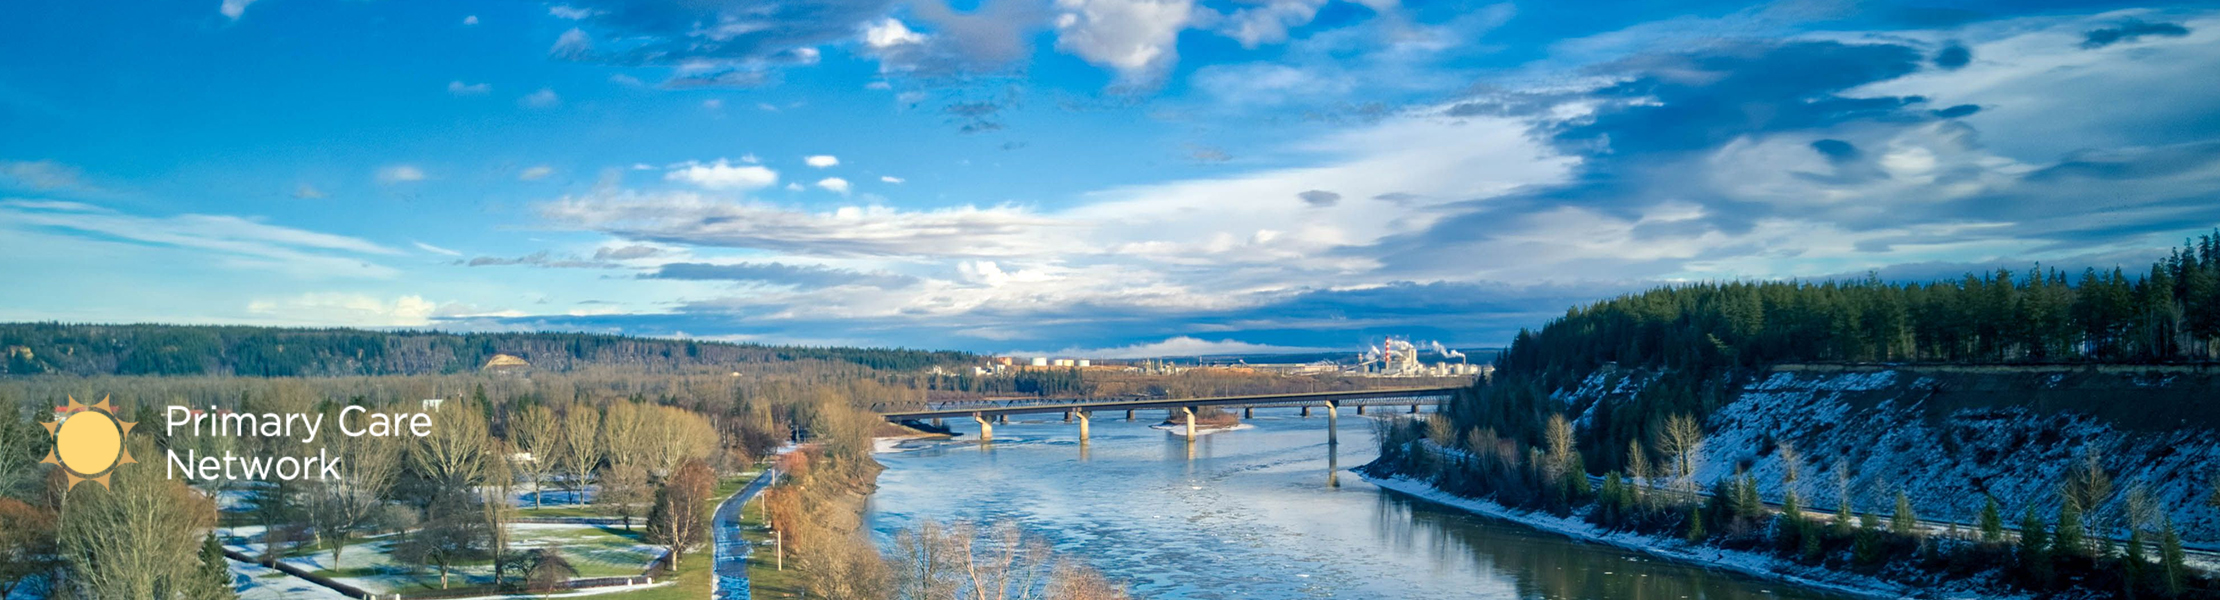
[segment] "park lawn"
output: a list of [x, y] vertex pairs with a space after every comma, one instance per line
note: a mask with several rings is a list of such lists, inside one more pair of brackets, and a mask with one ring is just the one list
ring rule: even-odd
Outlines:
[[519, 509], [517, 513], [520, 517], [552, 518], [563, 517], [606, 517], [615, 518], [619, 515], [609, 514], [597, 507], [591, 506], [559, 506], [561, 507], [523, 508]]
[[[707, 552], [697, 551], [683, 559], [675, 574], [678, 579], [676, 584], [628, 592], [593, 595], [594, 600], [698, 600], [709, 597], [715, 559], [713, 551]], [[710, 504], [712, 508], [744, 487], [756, 474], [751, 472], [738, 478], [722, 481], [712, 496]], [[759, 594], [765, 589], [758, 583], [751, 590]], [[754, 582], [757, 571], [751, 563], [750, 578]], [[761, 552], [751, 556], [761, 556]]]

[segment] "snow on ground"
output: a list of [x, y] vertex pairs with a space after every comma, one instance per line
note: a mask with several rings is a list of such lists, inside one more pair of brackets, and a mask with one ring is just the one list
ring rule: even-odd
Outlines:
[[226, 559], [231, 570], [240, 600], [354, 600], [350, 597], [332, 589], [257, 564]]
[[1883, 370], [1867, 372], [1817, 373], [1777, 372], [1746, 387], [1736, 400], [1709, 417], [1712, 432], [1698, 474], [1699, 481], [1713, 481], [1746, 467], [1756, 478], [1767, 501], [1781, 501], [1787, 490], [1777, 442], [1790, 441], [1801, 456], [1797, 489], [1808, 507], [1832, 509], [1840, 496], [1833, 471], [1837, 463], [1849, 465], [1851, 502], [1858, 511], [1893, 512], [1895, 493], [1903, 490], [1921, 518], [1971, 523], [1982, 506], [1984, 492], [1999, 497], [2009, 522], [2030, 502], [2041, 514], [2055, 515], [2059, 502], [2055, 489], [2071, 467], [2081, 462], [2085, 448], [2100, 448], [2116, 489], [2102, 514], [2124, 515], [2128, 487], [2143, 483], [2180, 528], [2191, 547], [2220, 547], [2220, 510], [2204, 504], [2208, 469], [2220, 468], [2220, 434], [2197, 428], [2127, 431], [2081, 413], [2002, 404], [1937, 410], [1924, 405], [1946, 386], [1968, 386], [1968, 382], [1941, 382], [1919, 374]]

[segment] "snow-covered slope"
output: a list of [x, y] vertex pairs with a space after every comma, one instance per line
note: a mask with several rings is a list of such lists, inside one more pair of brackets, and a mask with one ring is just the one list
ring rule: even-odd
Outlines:
[[[1759, 377], [1709, 419], [1710, 436], [1698, 477], [1708, 482], [1746, 467], [1756, 476], [1768, 501], [1782, 499], [1784, 462], [1775, 448], [1782, 441], [1791, 442], [1801, 457], [1799, 492], [1811, 507], [1832, 508], [1838, 496], [1833, 470], [1838, 463], [1849, 465], [1851, 501], [1858, 511], [1892, 511], [1896, 491], [1905, 491], [1922, 518], [1972, 523], [1987, 492], [2003, 501], [2008, 523], [2029, 503], [2048, 516], [2057, 513], [2059, 482], [2088, 448], [2097, 448], [2116, 485], [2103, 514], [2118, 524], [2130, 485], [2141, 483], [2180, 526], [2186, 542], [2203, 547], [2220, 546], [2220, 510], [2205, 504], [2209, 474], [2220, 467], [2220, 434], [2211, 423], [2220, 419], [2220, 372], [2190, 367], [1881, 367], [1786, 366]], [[1600, 375], [1567, 400], [1576, 406], [1620, 398]]]

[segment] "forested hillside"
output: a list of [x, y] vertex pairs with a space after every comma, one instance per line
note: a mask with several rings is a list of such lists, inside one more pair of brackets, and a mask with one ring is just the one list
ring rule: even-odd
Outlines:
[[977, 357], [959, 352], [845, 348], [789, 347], [571, 333], [469, 333], [209, 326], [0, 323], [0, 375], [68, 374], [77, 375], [174, 375], [305, 376], [412, 375], [476, 371], [498, 353], [520, 357], [538, 370], [569, 371], [588, 366], [630, 367], [651, 372], [687, 372], [750, 363], [813, 361], [858, 365], [878, 370], [909, 370], [974, 363]]
[[1580, 434], [1592, 469], [1621, 468], [1629, 441], [1647, 443], [1656, 425], [1669, 415], [1705, 416], [1725, 402], [1733, 388], [1770, 364], [1819, 362], [1907, 362], [1968, 364], [2209, 362], [2220, 356], [2220, 233], [2192, 241], [2146, 269], [2086, 270], [2076, 275], [2036, 266], [2024, 272], [2000, 271], [1934, 282], [1832, 281], [1714, 282], [1664, 287], [1575, 308], [1537, 331], [1522, 331], [1499, 359], [1495, 384], [1481, 386], [1452, 402], [1449, 411], [1459, 429], [1485, 428], [1532, 445], [1541, 445], [1546, 415], [1563, 409], [1551, 396], [1577, 387], [1591, 374], [1606, 367], [1653, 374], [1631, 403], [1599, 406]]

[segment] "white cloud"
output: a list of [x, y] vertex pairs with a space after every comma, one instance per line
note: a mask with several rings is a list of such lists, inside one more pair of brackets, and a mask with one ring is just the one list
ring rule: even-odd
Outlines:
[[716, 247], [761, 249], [820, 256], [994, 256], [1038, 254], [1064, 245], [1047, 226], [1055, 222], [1016, 207], [961, 207], [924, 211], [910, 211], [878, 206], [844, 207], [828, 212], [812, 212], [758, 203], [733, 202], [689, 192], [668, 192], [648, 195], [625, 193], [566, 198], [541, 206], [542, 215], [557, 223], [605, 232], [627, 239]]
[[1014, 351], [1001, 353], [1008, 356], [1046, 356], [1080, 358], [1129, 359], [1240, 354], [1281, 354], [1318, 352], [1332, 350], [1326, 348], [1281, 346], [1249, 343], [1232, 340], [1206, 340], [1188, 336], [1175, 336], [1162, 341], [1107, 348], [1087, 348], [1071, 347], [1053, 352], [1029, 351]]
[[256, 2], [258, 0], [222, 0], [218, 11], [223, 15], [233, 20], [236, 20], [242, 17], [244, 12], [248, 6]]
[[873, 49], [882, 50], [897, 46], [922, 43], [926, 40], [926, 36], [912, 31], [900, 21], [891, 17], [865, 27], [863, 38], [866, 44]]
[[798, 182], [793, 182], [786, 185], [785, 189], [789, 191], [802, 191], [806, 188]]
[[43, 228], [72, 232], [95, 240], [118, 241], [173, 252], [197, 251], [211, 255], [209, 263], [229, 268], [281, 273], [305, 279], [340, 277], [392, 277], [397, 271], [362, 259], [360, 255], [398, 255], [400, 251], [357, 238], [268, 224], [255, 219], [225, 215], [186, 214], [164, 217], [139, 216], [76, 202], [0, 200], [0, 228]]
[[549, 50], [549, 55], [560, 58], [583, 58], [591, 55], [593, 51], [593, 43], [590, 35], [579, 28], [574, 27], [561, 34]]
[[1109, 67], [1118, 72], [1122, 81], [1136, 84], [1153, 82], [1177, 60], [1176, 47], [1178, 33], [1187, 27], [1195, 12], [1193, 0], [1057, 0], [1056, 7], [1060, 12], [1055, 24], [1059, 34], [1057, 46], [1093, 64]]
[[479, 18], [475, 15], [470, 15], [465, 17], [462, 23], [467, 26], [479, 25]]
[[835, 156], [829, 155], [813, 155], [805, 157], [805, 163], [809, 166], [817, 168], [827, 168], [839, 165], [839, 161]]
[[569, 20], [581, 20], [599, 14], [597, 10], [577, 8], [566, 5], [554, 5], [549, 8], [549, 14], [554, 17]]
[[1238, 41], [1246, 48], [1253, 49], [1265, 44], [1274, 44], [1286, 41], [1289, 28], [1308, 24], [1326, 3], [1326, 0], [1274, 0], [1240, 9], [1225, 17], [1219, 28], [1220, 32]]
[[327, 197], [327, 194], [321, 190], [309, 184], [303, 183], [298, 186], [291, 196], [297, 199], [321, 199]]
[[402, 296], [389, 301], [365, 294], [329, 292], [320, 292], [280, 298], [252, 300], [247, 307], [247, 312], [274, 322], [336, 326], [371, 327], [417, 327], [429, 325], [439, 308], [436, 304], [416, 295]]
[[893, 176], [881, 176], [880, 179], [883, 182], [893, 184], [900, 184], [905, 183], [906, 180], [902, 178]]
[[545, 165], [539, 165], [524, 169], [518, 173], [518, 179], [522, 181], [534, 181], [543, 179], [553, 174], [554, 170], [552, 167]]
[[0, 161], [0, 181], [9, 181], [36, 190], [42, 191], [77, 187], [81, 186], [81, 174], [76, 168], [53, 161], [42, 160], [40, 161]]
[[559, 96], [550, 88], [544, 88], [522, 97], [518, 101], [518, 105], [529, 108], [547, 108], [559, 105], [561, 101]]
[[450, 94], [457, 96], [475, 96], [488, 94], [492, 90], [489, 83], [468, 84], [457, 80], [449, 82], [447, 89]]
[[417, 182], [427, 179], [427, 174], [418, 167], [411, 165], [394, 165], [379, 170], [376, 177], [379, 182], [390, 184], [394, 183]]
[[771, 169], [757, 165], [735, 165], [721, 158], [713, 163], [689, 162], [671, 169], [665, 175], [666, 180], [684, 182], [706, 190], [750, 190], [776, 185], [778, 178], [777, 173]]
[[461, 252], [437, 246], [420, 241], [412, 241], [413, 246], [425, 251], [448, 256], [462, 256]]
[[847, 180], [836, 177], [830, 177], [819, 180], [815, 185], [819, 188], [846, 195], [850, 190], [850, 184]]
[[703, 108], [707, 110], [714, 111], [722, 110], [724, 106], [723, 100], [719, 99], [709, 99], [703, 101], [702, 104]]

